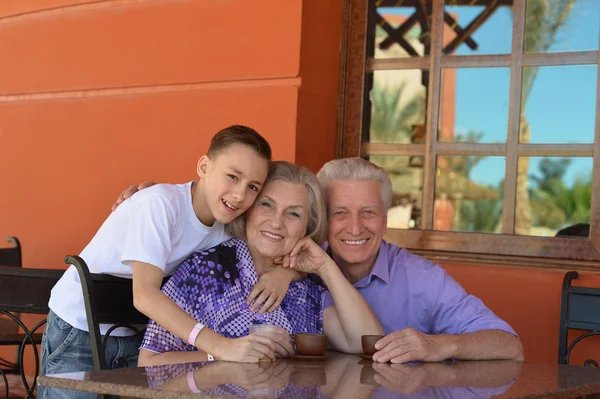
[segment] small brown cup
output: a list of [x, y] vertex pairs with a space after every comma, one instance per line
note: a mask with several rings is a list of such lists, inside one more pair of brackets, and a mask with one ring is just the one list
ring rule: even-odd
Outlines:
[[296, 354], [304, 356], [317, 356], [324, 355], [327, 349], [328, 338], [326, 335], [316, 334], [307, 334], [301, 333], [299, 334], [294, 334], [294, 340], [296, 348]]
[[375, 353], [378, 351], [375, 347], [376, 342], [378, 341], [384, 337], [383, 335], [362, 335], [361, 337], [361, 341], [362, 347], [364, 354], [371, 356]]
[[360, 378], [360, 383], [364, 385], [376, 386], [379, 385], [375, 380], [375, 375], [377, 374], [371, 366], [364, 365], [361, 371]]

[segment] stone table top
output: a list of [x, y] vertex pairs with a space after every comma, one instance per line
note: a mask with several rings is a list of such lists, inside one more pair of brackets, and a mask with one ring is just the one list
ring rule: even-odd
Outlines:
[[433, 397], [454, 398], [533, 398], [540, 397], [565, 398], [600, 393], [600, 368], [510, 361], [468, 361], [422, 364], [381, 364], [362, 359], [358, 356], [329, 352], [323, 361], [280, 360], [269, 364], [248, 364], [221, 362], [189, 363], [126, 369], [70, 373], [40, 377], [39, 381], [41, 385], [67, 390], [76, 390], [140, 398], [191, 398], [220, 397], [303, 398], [326, 397], [357, 398], [429, 398]]

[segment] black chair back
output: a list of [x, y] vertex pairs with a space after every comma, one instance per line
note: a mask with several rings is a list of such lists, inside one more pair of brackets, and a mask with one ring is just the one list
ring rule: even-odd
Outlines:
[[[600, 288], [572, 287], [571, 283], [573, 279], [577, 279], [579, 275], [576, 271], [569, 271], [564, 277], [562, 290], [558, 360], [559, 364], [568, 364], [570, 355], [575, 345], [588, 337], [596, 335], [600, 335]], [[585, 330], [587, 332], [579, 336], [569, 345], [567, 339], [569, 329]], [[589, 359], [583, 363], [587, 366], [599, 366], [595, 360]]]
[[[0, 332], [0, 345], [12, 345], [17, 346], [17, 356], [16, 365], [3, 361], [7, 373], [20, 373], [24, 387], [32, 398], [39, 372], [39, 356], [36, 345], [41, 343], [42, 333], [37, 331], [46, 323], [46, 317], [30, 329], [20, 318], [20, 313], [38, 314], [47, 315], [49, 311], [48, 304], [51, 290], [63, 274], [65, 270], [32, 269], [18, 267], [2, 266], [0, 270], [0, 315], [6, 316], [2, 319], [2, 328]], [[25, 348], [27, 344], [32, 344], [35, 362], [35, 373], [33, 383], [31, 387], [25, 377], [23, 362]], [[18, 332], [18, 327], [22, 329], [22, 333]]]
[[[148, 324], [148, 318], [137, 310], [133, 304], [132, 280], [103, 274], [92, 274], [84, 260], [78, 256], [66, 256], [65, 263], [73, 265], [77, 270], [81, 281], [86, 311], [89, 332], [95, 369], [100, 370], [107, 369], [105, 353], [106, 342], [113, 330], [118, 327], [128, 327], [137, 334], [142, 334], [134, 325], [144, 325]], [[102, 340], [99, 325], [104, 323], [114, 325], [107, 332]]]
[[15, 237], [9, 236], [6, 241], [14, 245], [13, 247], [7, 248], [0, 248], [0, 266], [9, 266], [22, 267], [22, 255], [21, 246], [19, 240]]

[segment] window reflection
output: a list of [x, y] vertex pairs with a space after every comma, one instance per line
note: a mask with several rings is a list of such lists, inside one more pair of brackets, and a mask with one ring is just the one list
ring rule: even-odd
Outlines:
[[485, 5], [471, 5], [467, 2], [454, 0], [446, 0], [444, 10], [444, 29], [443, 34], [444, 54], [468, 55], [475, 54], [506, 54], [511, 52], [512, 34], [512, 8], [500, 5], [498, 1], [491, 1]]
[[501, 143], [506, 141], [508, 121], [508, 105], [510, 74], [510, 68], [466, 68], [456, 69], [448, 68], [442, 70], [442, 95], [440, 104], [439, 141], [446, 142], [455, 142], [460, 141], [490, 143]]
[[415, 7], [380, 7], [376, 8], [376, 12], [369, 17], [374, 19], [375, 30], [374, 35], [375, 44], [373, 58], [399, 58], [419, 56], [425, 55], [425, 47], [421, 37], [422, 29], [416, 18], [411, 17], [415, 12]]
[[520, 143], [593, 143], [594, 139], [597, 69], [597, 65], [578, 65], [576, 66], [542, 67], [527, 67], [523, 69], [522, 111], [520, 126]]
[[388, 227], [404, 229], [421, 227], [422, 192], [423, 190], [423, 168], [424, 158], [419, 156], [410, 157], [406, 156], [371, 156], [369, 160], [385, 169], [389, 175], [392, 182], [392, 188], [393, 192], [392, 205], [388, 212]]
[[422, 70], [395, 70], [393, 71], [377, 71], [373, 73], [373, 84], [370, 94], [371, 107], [370, 124], [370, 142], [377, 143], [401, 143], [424, 142], [426, 106], [425, 93], [425, 88], [422, 84]]
[[562, 52], [577, 51], [592, 51], [598, 49], [598, 42], [600, 22], [600, 2], [596, 0], [527, 0], [524, 39], [524, 50], [528, 53]]
[[517, 204], [515, 224], [520, 227], [516, 234], [536, 236], [546, 236], [553, 237], [562, 229], [581, 223], [590, 223], [590, 217], [592, 186], [592, 158], [583, 158], [521, 157], [519, 161], [519, 168], [525, 163], [529, 163], [529, 171], [527, 185], [527, 196], [517, 192]]
[[505, 164], [505, 157], [461, 156], [440, 156], [437, 160], [435, 187], [434, 220], [434, 230], [473, 232], [501, 233], [502, 210], [503, 200], [502, 195], [503, 191]]

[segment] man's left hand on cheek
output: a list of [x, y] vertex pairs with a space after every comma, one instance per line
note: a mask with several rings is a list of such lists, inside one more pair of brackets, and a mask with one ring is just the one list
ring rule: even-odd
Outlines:
[[377, 362], [382, 362], [403, 363], [411, 361], [437, 362], [450, 358], [453, 350], [453, 345], [452, 336], [446, 335], [431, 335], [425, 334], [413, 329], [409, 328], [408, 329], [400, 330], [387, 335], [376, 343], [377, 352], [373, 356], [373, 360]]

